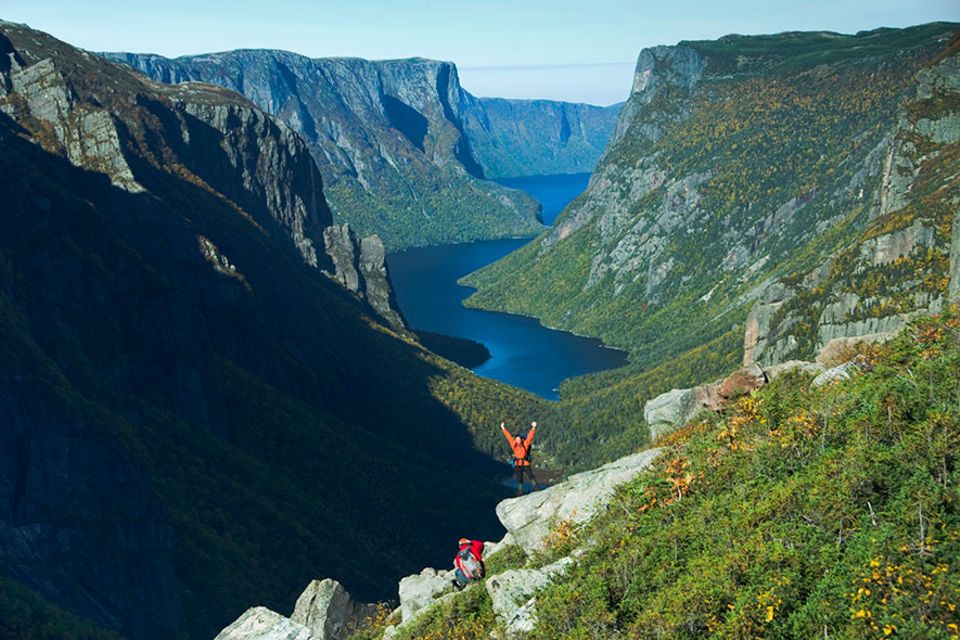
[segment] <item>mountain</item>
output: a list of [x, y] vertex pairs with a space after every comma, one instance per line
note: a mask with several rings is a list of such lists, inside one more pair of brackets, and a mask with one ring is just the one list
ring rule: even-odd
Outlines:
[[592, 172], [614, 129], [622, 104], [606, 107], [546, 100], [518, 100], [495, 98], [476, 98], [464, 91], [464, 107], [462, 111], [463, 128], [474, 156], [488, 178]]
[[[130, 638], [211, 637], [253, 601], [289, 610], [304, 582], [317, 575], [336, 577], [365, 599], [387, 594], [399, 576], [444, 557], [450, 541], [468, 531], [490, 536], [499, 529], [491, 510], [503, 491], [495, 479], [507, 470], [477, 450], [500, 451], [496, 420], [529, 421], [546, 403], [442, 361], [381, 322], [370, 307], [384, 292], [376, 264], [382, 245], [364, 241], [335, 265], [325, 246], [351, 247], [350, 231], [332, 225], [323, 180], [306, 143], [293, 130], [234, 92], [207, 85], [165, 85], [22, 25], [0, 22], [0, 389], [0, 627], [21, 637], [43, 637], [44, 628], [79, 637], [109, 636], [105, 628]], [[341, 285], [358, 263], [369, 305]]]
[[615, 133], [585, 193], [568, 206], [552, 230], [502, 260], [463, 279], [478, 290], [466, 304], [539, 317], [545, 324], [603, 338], [630, 351], [629, 366], [563, 382], [554, 419], [560, 436], [555, 453], [568, 468], [589, 468], [648, 443], [650, 430], [644, 418], [645, 403], [673, 389], [688, 389], [723, 377], [743, 363], [769, 366], [788, 358], [812, 359], [825, 346], [842, 349], [847, 336], [878, 332], [870, 339], [883, 339], [915, 313], [935, 312], [957, 281], [957, 120], [956, 25], [939, 23], [904, 29], [884, 29], [852, 36], [824, 33], [796, 33], [751, 37], [736, 36], [644, 50], [639, 56], [633, 94], [623, 109]]
[[456, 68], [452, 63], [421, 59], [378, 61], [344, 58], [312, 59], [289, 52], [266, 50], [243, 50], [170, 59], [148, 54], [107, 53], [102, 56], [129, 65], [156, 80], [169, 83], [199, 81], [226, 87], [246, 96], [265, 111], [280, 118], [304, 138], [322, 173], [335, 220], [349, 223], [360, 236], [377, 233], [389, 249], [536, 234], [540, 229], [537, 204], [527, 194], [486, 181], [463, 128], [466, 94], [460, 86]]
[[[602, 337], [606, 342], [629, 349], [635, 366], [644, 370], [715, 340], [723, 343], [727, 359], [739, 358], [744, 323], [755, 302], [782, 300], [780, 278], [821, 289], [828, 271], [846, 270], [851, 277], [812, 307], [797, 297], [798, 316], [786, 324], [803, 328], [795, 349], [782, 349], [782, 357], [813, 357], [821, 340], [865, 329], [851, 324], [867, 316], [882, 318], [935, 307], [946, 288], [954, 211], [957, 125], [955, 50], [945, 50], [958, 25], [937, 23], [904, 29], [883, 29], [851, 35], [828, 33], [787, 33], [770, 36], [739, 36], [646, 49], [639, 56], [632, 93], [585, 193], [567, 207], [553, 228], [517, 252], [464, 280], [479, 289], [468, 304], [540, 317], [550, 325]], [[885, 270], [905, 288], [896, 305], [884, 300], [887, 291], [863, 290], [841, 302], [844, 290], [859, 278], [866, 287], [881, 286], [860, 275], [860, 266], [838, 256], [861, 252], [864, 262]], [[848, 325], [822, 334], [810, 321], [816, 312], [815, 324]], [[911, 278], [910, 269], [927, 270], [926, 278]], [[819, 268], [820, 279], [802, 276]]]

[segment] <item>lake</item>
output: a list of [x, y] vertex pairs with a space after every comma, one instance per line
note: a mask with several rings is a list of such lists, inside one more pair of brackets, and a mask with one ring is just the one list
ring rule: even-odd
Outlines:
[[[536, 319], [508, 314], [465, 308], [461, 303], [473, 290], [456, 284], [458, 279], [502, 257], [524, 245], [529, 240], [496, 240], [414, 249], [389, 255], [387, 259], [398, 305], [412, 328], [473, 340], [484, 345], [491, 354], [490, 359], [472, 370], [479, 375], [495, 379], [533, 392], [550, 400], [558, 400], [557, 386], [565, 379], [591, 372], [623, 366], [628, 361], [625, 352], [604, 347], [599, 340], [545, 328]], [[578, 174], [571, 176], [549, 176], [511, 179], [509, 186], [525, 189], [544, 203], [544, 219], [553, 220], [562, 208], [585, 188], [589, 174]]]
[[552, 225], [562, 209], [586, 189], [591, 174], [587, 173], [569, 174], [496, 179], [494, 181], [511, 188], [525, 190], [543, 205], [542, 218], [545, 225]]

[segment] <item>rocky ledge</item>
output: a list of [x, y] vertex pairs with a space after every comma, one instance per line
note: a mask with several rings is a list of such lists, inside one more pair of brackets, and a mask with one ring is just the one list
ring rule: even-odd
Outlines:
[[[388, 622], [381, 635], [385, 639], [392, 638], [431, 608], [461, 596], [452, 584], [453, 572], [449, 569], [424, 568], [420, 573], [402, 578], [398, 588], [398, 606], [392, 611], [382, 605], [357, 603], [335, 579], [314, 580], [301, 595], [291, 616], [287, 617], [263, 607], [250, 608], [217, 636], [216, 640], [343, 640], [376, 620]], [[497, 508], [497, 514], [507, 531], [502, 541], [485, 543], [485, 556], [490, 556], [509, 547], [518, 547], [529, 557], [535, 557], [561, 522], [576, 526], [588, 522], [606, 506], [617, 487], [633, 479], [652, 464], [660, 453], [660, 449], [650, 449], [623, 458], [594, 470], [574, 475], [564, 482], [526, 496], [502, 501]], [[488, 577], [482, 584], [489, 594], [498, 621], [505, 626], [507, 637], [518, 637], [532, 630], [536, 623], [536, 594], [576, 563], [585, 549], [577, 549], [569, 555], [544, 566], [508, 570]], [[467, 590], [481, 587], [473, 584]]]

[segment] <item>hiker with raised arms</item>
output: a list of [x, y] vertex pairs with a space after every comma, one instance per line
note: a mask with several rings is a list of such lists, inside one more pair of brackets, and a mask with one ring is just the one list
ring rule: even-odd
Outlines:
[[537, 424], [534, 420], [525, 439], [519, 435], [513, 436], [501, 421], [500, 427], [511, 448], [513, 458], [512, 463], [517, 483], [517, 496], [523, 495], [525, 487], [525, 475], [528, 475], [533, 484], [535, 490], [540, 490], [532, 471], [532, 443], [536, 432]]

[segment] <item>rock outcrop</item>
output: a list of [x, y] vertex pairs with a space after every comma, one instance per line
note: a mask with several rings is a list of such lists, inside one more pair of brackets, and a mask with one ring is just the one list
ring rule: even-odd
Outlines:
[[704, 406], [697, 389], [688, 388], [686, 389], [674, 389], [658, 396], [646, 402], [644, 406], [644, 419], [649, 428], [651, 442], [655, 441], [661, 436], [690, 421]]
[[536, 234], [542, 227], [537, 221], [539, 206], [527, 195], [484, 180], [462, 125], [469, 97], [460, 86], [456, 68], [452, 63], [421, 59], [377, 61], [345, 58], [313, 59], [284, 51], [246, 50], [169, 59], [158, 56], [122, 53], [101, 55], [126, 64], [159, 81], [171, 83], [208, 82], [236, 91], [283, 121], [304, 138], [323, 176], [327, 196], [338, 224], [349, 223], [360, 237], [377, 234], [391, 251], [407, 247]]
[[508, 635], [520, 635], [531, 632], [536, 623], [536, 603], [535, 594], [545, 588], [558, 576], [563, 574], [576, 561], [572, 558], [566, 557], [538, 569], [527, 569], [509, 570], [488, 579], [485, 585], [492, 602], [492, 607], [500, 623], [505, 625]]
[[854, 362], [847, 362], [824, 371], [818, 375], [812, 380], [811, 385], [817, 387], [836, 383], [841, 381], [850, 379], [852, 375], [860, 369], [859, 365]]
[[659, 453], [659, 449], [651, 449], [612, 462], [597, 469], [573, 475], [564, 482], [525, 496], [503, 501], [497, 507], [497, 516], [516, 542], [528, 555], [540, 550], [559, 523], [566, 522], [575, 525], [587, 522], [604, 506], [618, 486], [631, 480], [650, 465]]
[[315, 640], [345, 640], [376, 614], [376, 605], [360, 603], [356, 602], [338, 581], [330, 579], [312, 581], [298, 599], [290, 620], [306, 627]]
[[720, 381], [703, 384], [693, 388], [671, 390], [646, 402], [644, 408], [644, 417], [649, 429], [650, 441], [654, 442], [663, 436], [688, 423], [702, 410], [720, 411], [741, 396], [761, 388], [771, 379], [766, 372], [754, 364], [739, 369]]
[[395, 300], [387, 269], [385, 249], [381, 240], [375, 235], [358, 240], [348, 224], [328, 226], [324, 231], [324, 250], [333, 262], [333, 272], [329, 274], [346, 289], [368, 303], [376, 313], [390, 324], [396, 330], [404, 332], [406, 327]]
[[454, 577], [452, 570], [438, 570], [431, 568], [425, 568], [421, 573], [405, 577], [399, 583], [399, 596], [402, 621], [407, 622], [423, 609], [433, 603], [437, 598], [454, 590], [452, 582]]
[[234, 622], [219, 633], [214, 640], [313, 640], [314, 636], [308, 628], [264, 607], [255, 607], [246, 611]]

